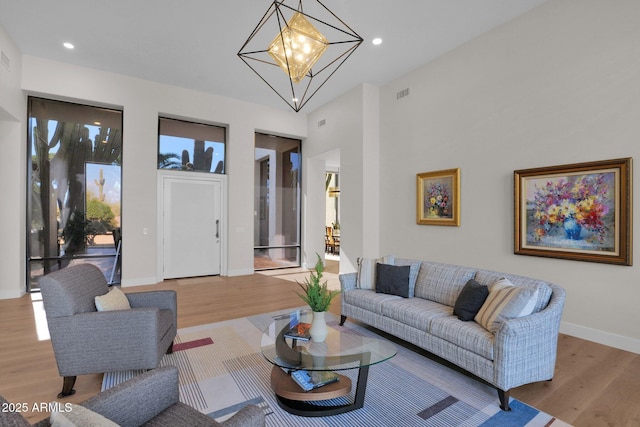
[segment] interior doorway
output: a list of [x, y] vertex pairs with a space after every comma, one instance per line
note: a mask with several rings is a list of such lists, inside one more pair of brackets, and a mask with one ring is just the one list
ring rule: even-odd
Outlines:
[[340, 200], [339, 171], [337, 170], [326, 171], [325, 178], [325, 259], [339, 260], [340, 248]]

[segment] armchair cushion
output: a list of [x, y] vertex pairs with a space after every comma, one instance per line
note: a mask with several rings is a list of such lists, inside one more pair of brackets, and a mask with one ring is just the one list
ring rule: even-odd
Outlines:
[[117, 287], [113, 287], [109, 292], [104, 295], [98, 296], [95, 297], [95, 304], [98, 311], [104, 311], [123, 310], [131, 308], [129, 301], [124, 293]]

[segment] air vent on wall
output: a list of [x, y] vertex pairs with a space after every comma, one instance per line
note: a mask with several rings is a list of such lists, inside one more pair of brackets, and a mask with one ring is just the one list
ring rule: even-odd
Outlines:
[[0, 62], [8, 69], [6, 70], [10, 70], [10, 58], [6, 55], [4, 51], [0, 51]]
[[409, 95], [409, 88], [404, 89], [396, 93], [397, 100], [398, 100], [405, 97]]

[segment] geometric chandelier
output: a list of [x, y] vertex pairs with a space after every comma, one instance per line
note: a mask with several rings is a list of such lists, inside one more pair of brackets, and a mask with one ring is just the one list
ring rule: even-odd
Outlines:
[[275, 0], [271, 5], [237, 54], [273, 91], [297, 113], [337, 70], [364, 40], [360, 36], [318, 0], [306, 0], [303, 8], [303, 1]]

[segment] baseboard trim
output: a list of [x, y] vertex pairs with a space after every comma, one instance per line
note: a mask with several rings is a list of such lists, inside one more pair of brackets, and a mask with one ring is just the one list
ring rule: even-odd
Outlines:
[[25, 292], [19, 290], [15, 290], [13, 291], [0, 291], [0, 300], [5, 299], [13, 299], [22, 297], [25, 293]]
[[603, 331], [567, 322], [561, 322], [560, 329], [561, 333], [616, 348], [640, 354], [640, 340]]
[[127, 279], [123, 279], [121, 282], [121, 287], [130, 287], [137, 286], [152, 285], [158, 283], [158, 281], [156, 277], [146, 277], [148, 278]]
[[234, 276], [250, 275], [254, 274], [254, 270], [252, 269], [243, 269], [241, 270], [228, 270], [227, 275], [231, 277]]

